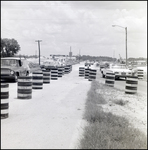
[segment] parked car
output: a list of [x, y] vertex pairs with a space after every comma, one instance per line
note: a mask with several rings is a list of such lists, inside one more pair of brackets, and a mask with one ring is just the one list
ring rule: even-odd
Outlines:
[[29, 66], [27, 64], [27, 60], [25, 58], [13, 57], [4, 57], [6, 58], [1, 58], [1, 81], [2, 79], [7, 80], [14, 80], [16, 83], [18, 76], [28, 76], [29, 74]]
[[121, 77], [125, 78], [129, 75], [132, 75], [132, 71], [124, 64], [109, 64], [111, 65], [107, 66], [106, 67], [101, 69], [102, 77], [105, 78], [106, 77], [106, 73], [109, 72], [115, 73], [115, 79], [117, 79]]
[[38, 70], [41, 70], [45, 68], [43, 67], [37, 63], [30, 61], [28, 61], [29, 71], [30, 74]]
[[91, 66], [91, 62], [90, 61], [86, 61], [84, 65], [87, 66]]
[[100, 65], [100, 71], [104, 68], [108, 67], [109, 65], [109, 63], [107, 62], [101, 62]]

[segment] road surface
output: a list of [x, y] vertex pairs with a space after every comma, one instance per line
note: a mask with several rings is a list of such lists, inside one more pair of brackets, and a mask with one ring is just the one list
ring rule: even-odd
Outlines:
[[39, 90], [32, 90], [32, 99], [17, 99], [17, 83], [9, 83], [9, 117], [5, 119], [1, 119], [1, 148], [4, 149], [71, 149], [71, 148], [75, 149], [81, 133], [83, 122], [83, 116], [86, 98], [87, 98], [87, 92], [90, 88], [91, 82], [79, 76], [79, 68], [80, 64], [75, 64], [77, 65], [73, 65], [72, 72], [66, 74], [61, 78], [55, 81], [51, 80], [49, 84], [44, 84], [43, 89]]
[[[83, 77], [79, 77], [79, 66], [83, 67], [84, 63], [73, 65], [71, 73], [67, 74], [60, 78], [56, 81], [51, 80], [49, 84], [44, 84], [42, 90], [32, 90], [32, 99], [28, 99], [24, 100], [17, 98], [17, 83], [9, 83], [9, 117], [5, 119], [1, 119], [1, 148], [4, 149], [73, 149], [77, 148], [77, 145], [84, 126], [85, 121], [83, 120], [83, 116], [86, 98], [87, 98], [87, 93], [91, 85], [91, 81], [89, 81]], [[138, 93], [147, 94], [147, 81], [138, 81]], [[125, 80], [115, 80], [115, 87], [125, 89]], [[103, 83], [105, 83], [105, 79], [101, 77], [99, 69], [97, 67], [97, 79]]]

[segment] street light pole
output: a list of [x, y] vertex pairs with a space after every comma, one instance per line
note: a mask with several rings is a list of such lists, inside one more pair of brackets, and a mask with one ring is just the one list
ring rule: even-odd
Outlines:
[[34, 42], [38, 42], [39, 54], [39, 66], [40, 64], [40, 42], [43, 40], [37, 40]]
[[126, 67], [127, 65], [127, 27], [125, 27], [126, 39]]
[[126, 67], [127, 65], [127, 27], [123, 27], [118, 25], [112, 25], [112, 27], [116, 27], [117, 26], [125, 29], [125, 43], [126, 55]]

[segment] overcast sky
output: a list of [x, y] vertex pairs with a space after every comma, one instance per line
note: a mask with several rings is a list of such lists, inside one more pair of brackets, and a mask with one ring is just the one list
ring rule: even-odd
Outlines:
[[[102, 56], [106, 56], [119, 58], [119, 53], [123, 59], [126, 57], [125, 38], [125, 27], [127, 27], [127, 49], [128, 57], [143, 57], [147, 58], [147, 1], [1, 1], [1, 38], [13, 38], [17, 40], [21, 48], [19, 54], [32, 55], [38, 54], [38, 44], [35, 40], [43, 40], [40, 42], [41, 56], [48, 56], [51, 54], [57, 54], [68, 55], [70, 50], [70, 45], [73, 55], [78, 55], [80, 51], [80, 55]], [[112, 25], [119, 25], [113, 28]]]

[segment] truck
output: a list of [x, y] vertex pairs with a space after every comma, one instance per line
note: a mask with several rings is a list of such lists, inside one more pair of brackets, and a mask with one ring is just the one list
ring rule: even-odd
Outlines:
[[28, 76], [30, 71], [30, 68], [29, 68], [27, 60], [25, 58], [15, 57], [3, 57], [5, 58], [1, 58], [1, 81], [4, 80], [12, 80], [16, 82], [18, 78], [18, 76]]

